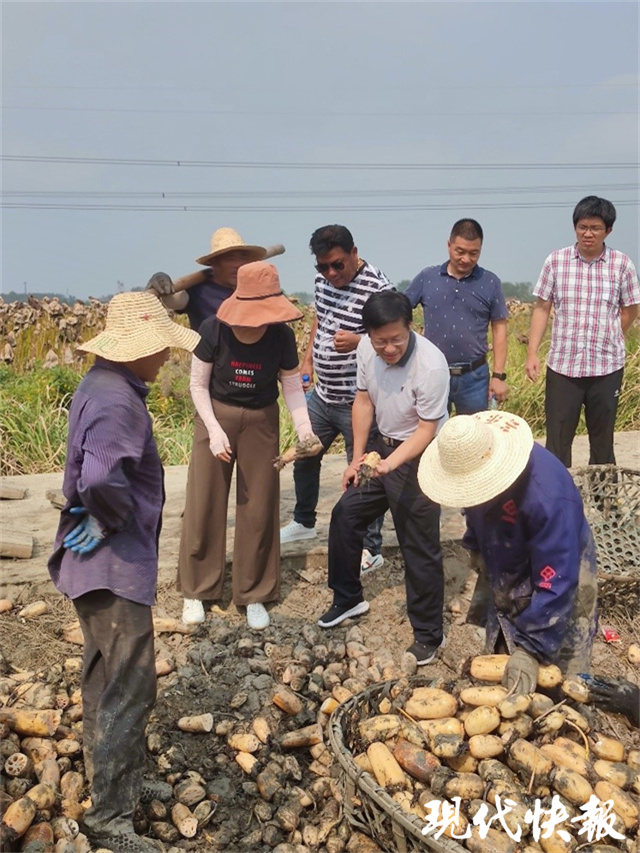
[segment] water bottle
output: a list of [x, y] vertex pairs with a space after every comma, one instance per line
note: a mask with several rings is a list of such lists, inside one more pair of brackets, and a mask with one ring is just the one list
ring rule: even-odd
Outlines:
[[[302, 374], [302, 380], [303, 384], [309, 383], [311, 378], [310, 375], [305, 373], [306, 374]], [[309, 388], [305, 393], [305, 397], [308, 402], [313, 392], [313, 388]]]
[[494, 410], [498, 410], [499, 408], [499, 402], [496, 396], [492, 395], [489, 400], [488, 405], [488, 410], [492, 411]]

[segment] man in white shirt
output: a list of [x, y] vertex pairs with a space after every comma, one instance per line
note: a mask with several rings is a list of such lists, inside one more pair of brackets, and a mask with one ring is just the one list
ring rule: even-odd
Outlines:
[[[415, 640], [409, 650], [420, 665], [430, 663], [443, 643], [443, 573], [439, 531], [440, 508], [422, 493], [417, 480], [418, 459], [446, 420], [449, 389], [449, 370], [445, 357], [435, 345], [412, 331], [412, 308], [407, 296], [395, 291], [383, 291], [370, 297], [363, 308], [362, 321], [368, 337], [363, 337], [357, 348], [357, 389], [353, 407], [353, 459], [343, 475], [344, 494], [333, 509], [329, 537], [329, 586], [334, 592], [333, 606], [317, 621], [321, 628], [329, 628], [369, 610], [360, 579], [360, 554], [367, 525], [387, 510], [391, 511], [404, 560], [408, 614]], [[358, 470], [374, 420], [379, 431], [373, 447], [382, 456], [370, 481], [363, 485], [358, 484]]]

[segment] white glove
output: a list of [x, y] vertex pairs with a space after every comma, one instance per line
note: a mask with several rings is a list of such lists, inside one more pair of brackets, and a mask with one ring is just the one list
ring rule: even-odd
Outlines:
[[208, 427], [209, 439], [209, 446], [213, 455], [217, 458], [222, 454], [231, 455], [231, 447], [228, 437], [217, 422], [215, 426], [211, 425]]

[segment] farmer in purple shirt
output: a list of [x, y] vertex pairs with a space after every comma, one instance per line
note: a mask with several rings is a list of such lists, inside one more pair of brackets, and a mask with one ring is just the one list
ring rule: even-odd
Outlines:
[[117, 853], [147, 853], [158, 850], [153, 843], [134, 834], [132, 815], [141, 793], [145, 751], [144, 728], [155, 701], [156, 683], [151, 605], [155, 602], [159, 535], [164, 498], [163, 471], [152, 432], [152, 423], [145, 404], [148, 382], [152, 382], [167, 359], [171, 345], [192, 352], [199, 340], [199, 334], [172, 322], [156, 296], [149, 292], [119, 294], [110, 301], [105, 330], [79, 348], [99, 356], [74, 393], [69, 415], [69, 429], [63, 489], [66, 499], [48, 569], [58, 590], [73, 600], [84, 636], [82, 687], [83, 707], [83, 749], [87, 776], [91, 783], [91, 806], [84, 816], [84, 828], [93, 843]]
[[166, 273], [153, 274], [146, 287], [160, 297], [166, 307], [177, 312], [187, 314], [191, 328], [197, 331], [205, 319], [216, 316], [221, 303], [233, 293], [237, 285], [237, 276], [239, 268], [247, 263], [264, 259], [268, 250], [261, 246], [247, 245], [237, 231], [226, 226], [215, 231], [211, 239], [211, 252], [196, 259], [196, 262], [208, 268], [173, 281]]

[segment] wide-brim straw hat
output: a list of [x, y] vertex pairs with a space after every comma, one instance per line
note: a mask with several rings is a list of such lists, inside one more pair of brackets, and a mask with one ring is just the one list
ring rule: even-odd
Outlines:
[[224, 300], [217, 312], [218, 319], [228, 325], [233, 326], [255, 327], [280, 323], [291, 322], [302, 318], [302, 313], [282, 292], [276, 267], [272, 264], [258, 261], [246, 264], [238, 269], [237, 287], [230, 297]]
[[449, 420], [424, 452], [419, 464], [418, 479], [421, 490], [433, 501], [446, 506], [461, 507], [473, 507], [495, 498], [515, 482], [527, 465], [534, 442], [531, 430], [525, 420], [511, 413], [500, 411], [484, 411], [473, 415], [458, 415]]
[[200, 341], [200, 334], [171, 320], [166, 310], [156, 295], [149, 291], [120, 293], [114, 296], [109, 303], [105, 329], [98, 335], [86, 342], [78, 345], [78, 349], [92, 353], [114, 362], [129, 362], [157, 353], [169, 347], [175, 347], [192, 352]]
[[237, 250], [241, 250], [251, 256], [252, 261], [262, 260], [265, 256], [267, 251], [265, 247], [246, 244], [238, 232], [226, 226], [215, 231], [211, 238], [211, 249], [210, 253], [201, 257], [196, 259], [196, 263], [203, 265], [210, 265], [215, 258], [226, 253]]

